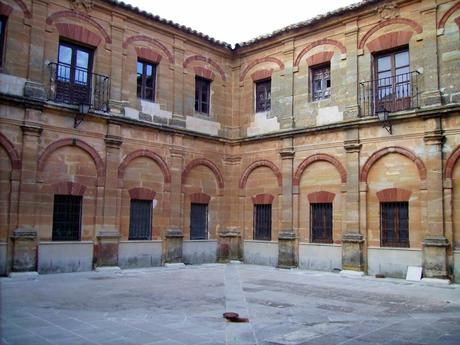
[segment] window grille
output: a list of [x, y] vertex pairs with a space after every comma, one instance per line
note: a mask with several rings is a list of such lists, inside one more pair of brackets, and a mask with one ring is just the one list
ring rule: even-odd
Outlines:
[[262, 112], [267, 111], [271, 109], [271, 80], [269, 79], [265, 80], [256, 82], [256, 112]]
[[332, 203], [314, 203], [310, 205], [310, 220], [311, 238], [311, 242], [322, 243], [333, 243], [333, 236], [332, 232], [333, 228], [333, 207]]
[[53, 221], [52, 238], [53, 241], [79, 241], [81, 237], [81, 224], [82, 202], [82, 196], [64, 195], [55, 195], [54, 198]]
[[190, 240], [202, 240], [208, 238], [208, 204], [196, 203], [191, 203], [190, 222]]
[[131, 199], [130, 216], [129, 240], [151, 240], [152, 211], [152, 200], [143, 200]]
[[254, 240], [264, 240], [271, 241], [272, 219], [272, 204], [255, 204], [254, 207]]
[[408, 206], [408, 202], [384, 202], [380, 204], [381, 232], [381, 245], [391, 247], [409, 247], [409, 238], [408, 225], [409, 219]]

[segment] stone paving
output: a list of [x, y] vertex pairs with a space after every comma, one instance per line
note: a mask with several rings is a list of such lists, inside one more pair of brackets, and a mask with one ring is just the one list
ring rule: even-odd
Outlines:
[[[227, 265], [212, 264], [179, 268], [158, 268], [131, 270], [116, 272], [95, 272], [43, 275], [34, 280], [0, 278], [0, 344], [55, 344], [78, 345], [85, 344], [116, 345], [149, 344], [166, 345], [197, 344], [206, 345], [233, 344], [295, 345], [306, 344], [397, 344], [401, 345], [430, 344], [460, 344], [460, 285], [436, 286], [393, 279], [379, 279], [367, 277], [345, 277], [335, 273], [277, 269], [259, 266], [231, 264]], [[221, 317], [224, 311], [234, 311], [249, 319], [249, 323], [231, 323]]]

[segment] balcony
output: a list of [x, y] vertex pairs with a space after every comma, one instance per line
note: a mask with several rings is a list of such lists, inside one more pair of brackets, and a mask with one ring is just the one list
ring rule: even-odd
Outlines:
[[360, 82], [359, 93], [359, 98], [360, 116], [376, 116], [378, 112], [382, 111], [395, 112], [419, 108], [419, 72], [414, 71], [407, 73], [399, 74], [395, 76], [388, 77], [370, 81]]
[[109, 101], [110, 79], [109, 77], [93, 73], [89, 73], [87, 69], [77, 67], [59, 63], [51, 63], [48, 65], [49, 69], [50, 84], [49, 95], [49, 100], [59, 103], [74, 105], [85, 104], [90, 105], [91, 109], [105, 112], [109, 112]]

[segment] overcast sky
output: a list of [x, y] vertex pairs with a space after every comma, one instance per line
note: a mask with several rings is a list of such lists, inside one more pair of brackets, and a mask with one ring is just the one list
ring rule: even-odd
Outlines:
[[319, 14], [324, 14], [329, 11], [360, 1], [357, 0], [239, 0], [124, 0], [124, 2], [129, 3], [155, 15], [192, 28], [216, 39], [232, 44], [249, 40], [263, 34], [267, 34], [286, 26], [309, 19]]

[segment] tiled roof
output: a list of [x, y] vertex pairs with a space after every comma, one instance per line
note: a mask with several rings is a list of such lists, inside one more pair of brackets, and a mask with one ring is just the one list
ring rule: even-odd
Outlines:
[[260, 42], [264, 40], [272, 38], [285, 33], [313, 25], [336, 16], [342, 15], [354, 10], [362, 9], [368, 5], [382, 1], [383, 0], [363, 0], [345, 7], [342, 7], [337, 9], [301, 22], [287, 26], [268, 34], [260, 36], [248, 41], [237, 43], [233, 49], [231, 44], [221, 41], [184, 25], [179, 24], [148, 12], [140, 9], [137, 7], [118, 0], [104, 0], [107, 2], [120, 8], [128, 10], [159, 23], [167, 25], [184, 32], [200, 38], [210, 43], [233, 51], [243, 47], [247, 47]]

